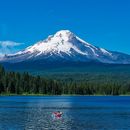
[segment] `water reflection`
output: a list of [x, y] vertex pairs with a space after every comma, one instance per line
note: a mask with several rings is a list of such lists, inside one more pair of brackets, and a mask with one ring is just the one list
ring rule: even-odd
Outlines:
[[[26, 120], [25, 125], [25, 129], [35, 129], [33, 130], [40, 129], [44, 129], [42, 128], [49, 130], [53, 129], [56, 130], [61, 130], [59, 129], [66, 130], [71, 129], [69, 124], [68, 123], [69, 119], [71, 119], [72, 118], [68, 118], [67, 114], [69, 109], [66, 109], [71, 107], [71, 102], [68, 101], [68, 99], [63, 99], [62, 97], [62, 101], [60, 98], [52, 97], [54, 98], [47, 97], [49, 98], [41, 98], [36, 101], [35, 103], [34, 99], [35, 100], [34, 98], [32, 103], [32, 100], [29, 102], [27, 108], [30, 108], [26, 114], [25, 119]], [[63, 114], [63, 118], [59, 120], [53, 120], [52, 116], [50, 115], [55, 111], [61, 111], [65, 114]]]
[[[22, 96], [20, 97], [1, 97], [0, 100], [0, 130], [90, 130], [113, 129], [130, 129], [130, 106], [129, 101], [130, 103], [130, 97], [81, 97], [83, 96], [77, 97], [69, 97], [61, 96], [55, 97], [57, 96], [48, 97], [50, 96], [42, 97], [37, 97], [33, 96], [29, 97]], [[65, 114], [63, 114], [63, 118], [59, 120], [53, 120], [51, 116], [52, 112], [54, 112], [55, 111], [61, 111]]]

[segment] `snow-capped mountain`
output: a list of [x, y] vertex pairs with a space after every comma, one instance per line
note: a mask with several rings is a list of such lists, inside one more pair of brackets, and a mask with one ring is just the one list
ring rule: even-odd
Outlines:
[[1, 62], [7, 62], [12, 63], [36, 61], [42, 62], [45, 60], [49, 62], [59, 61], [63, 61], [82, 62], [96, 61], [104, 63], [124, 64], [130, 64], [130, 55], [124, 54], [122, 53], [109, 51], [105, 49], [94, 46], [86, 42], [78, 37], [74, 34], [68, 30], [60, 30], [62, 31], [58, 31], [55, 35], [51, 35], [46, 39], [42, 41], [38, 42], [32, 46], [30, 46], [24, 50], [22, 51], [20, 51], [14, 54], [4, 56], [1, 60]]

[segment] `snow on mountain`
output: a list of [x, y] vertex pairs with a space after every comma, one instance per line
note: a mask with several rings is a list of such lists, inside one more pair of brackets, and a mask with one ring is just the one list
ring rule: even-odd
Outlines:
[[117, 63], [126, 64], [130, 63], [130, 56], [122, 53], [114, 52], [106, 50], [102, 48], [97, 47], [90, 44], [81, 39], [74, 34], [68, 30], [60, 30], [62, 31], [58, 31], [55, 35], [51, 35], [46, 39], [37, 43], [32, 46], [30, 46], [24, 50], [17, 53], [5, 56], [3, 59], [0, 59], [3, 62], [9, 62], [13, 63], [25, 61], [31, 61], [42, 60], [55, 61], [59, 60], [66, 61], [78, 61], [87, 62], [93, 60], [94, 60], [105, 63]]

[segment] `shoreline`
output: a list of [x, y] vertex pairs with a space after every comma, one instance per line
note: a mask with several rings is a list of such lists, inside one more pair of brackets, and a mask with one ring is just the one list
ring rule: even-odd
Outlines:
[[0, 94], [0, 96], [60, 96], [58, 97], [63, 96], [130, 96], [130, 94], [126, 94], [122, 95], [124, 94], [120, 95], [99, 95], [101, 94], [97, 95], [99, 94], [95, 95], [83, 95], [69, 94], [55, 95], [41, 94]]

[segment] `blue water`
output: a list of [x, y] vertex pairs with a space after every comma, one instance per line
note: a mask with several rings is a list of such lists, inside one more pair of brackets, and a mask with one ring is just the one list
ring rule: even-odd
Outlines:
[[[115, 96], [80, 96], [42, 96], [9, 96], [3, 96], [1, 97], [0, 98], [0, 130], [130, 130], [130, 97], [126, 96], [117, 97]], [[53, 112], [58, 110], [63, 112], [64, 113], [62, 119], [58, 120], [53, 120], [51, 114]]]

